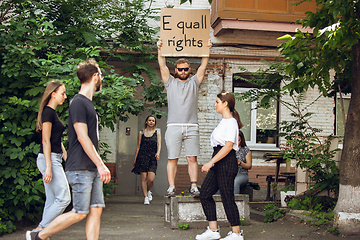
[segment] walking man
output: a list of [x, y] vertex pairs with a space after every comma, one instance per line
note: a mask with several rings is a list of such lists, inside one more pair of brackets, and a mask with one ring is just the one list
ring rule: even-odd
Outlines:
[[[184, 142], [186, 156], [188, 163], [188, 171], [191, 182], [190, 194], [194, 197], [199, 197], [200, 193], [197, 187], [198, 169], [197, 157], [199, 154], [199, 130], [197, 113], [198, 107], [198, 94], [200, 85], [204, 78], [205, 72], [209, 59], [208, 57], [203, 57], [200, 65], [195, 75], [190, 78], [190, 64], [188, 60], [183, 58], [176, 61], [175, 76], [170, 75], [169, 69], [166, 65], [165, 57], [160, 56], [160, 50], [162, 46], [162, 41], [160, 38], [157, 44], [158, 48], [158, 60], [161, 76], [167, 91], [168, 110], [167, 129], [165, 134], [165, 138], [168, 154], [167, 173], [169, 185], [166, 195], [170, 197], [175, 196], [175, 178], [177, 170], [177, 163], [181, 153], [182, 142]], [[207, 47], [211, 47], [210, 39], [207, 44]]]
[[63, 214], [54, 219], [48, 226], [38, 233], [34, 232], [26, 234], [27, 240], [34, 240], [47, 239], [52, 235], [78, 222], [87, 217], [86, 228], [86, 236], [88, 240], [95, 240], [99, 238], [100, 228], [100, 218], [105, 205], [102, 188], [104, 183], [108, 183], [111, 179], [110, 172], [98, 154], [98, 124], [97, 115], [92, 100], [94, 93], [101, 90], [101, 85], [102, 75], [98, 64], [94, 59], [90, 59], [80, 63], [77, 68], [77, 75], [80, 81], [81, 85], [79, 93], [75, 95], [70, 104], [69, 111], [69, 127], [68, 131], [69, 143], [69, 150], [65, 168], [65, 172], [69, 183], [72, 187], [73, 207], [72, 211]]

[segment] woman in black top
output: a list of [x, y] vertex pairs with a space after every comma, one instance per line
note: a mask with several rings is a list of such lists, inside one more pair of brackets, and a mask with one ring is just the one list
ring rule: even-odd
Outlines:
[[62, 134], [64, 130], [64, 125], [56, 113], [55, 110], [58, 105], [62, 105], [66, 97], [64, 84], [58, 81], [51, 81], [48, 84], [43, 94], [39, 109], [37, 120], [36, 131], [40, 132], [42, 142], [40, 151], [37, 158], [37, 166], [43, 177], [44, 184], [45, 188], [46, 200], [43, 213], [42, 220], [34, 231], [40, 231], [44, 228], [55, 218], [63, 212], [70, 202], [70, 193], [68, 184], [62, 165], [62, 157], [66, 162], [67, 153], [61, 141]]
[[146, 119], [143, 130], [139, 132], [138, 137], [138, 143], [135, 155], [134, 166], [132, 172], [141, 175], [141, 184], [144, 196], [144, 204], [149, 204], [152, 199], [152, 194], [150, 190], [153, 185], [156, 172], [157, 168], [157, 161], [159, 160], [161, 147], [161, 134], [156, 129], [156, 117], [150, 114]]

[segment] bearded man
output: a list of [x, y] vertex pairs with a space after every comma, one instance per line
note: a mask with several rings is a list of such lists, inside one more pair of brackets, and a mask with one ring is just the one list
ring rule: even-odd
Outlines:
[[[168, 110], [167, 129], [165, 134], [165, 138], [168, 154], [167, 173], [169, 185], [167, 192], [168, 197], [175, 196], [175, 178], [177, 170], [177, 163], [181, 153], [182, 142], [184, 144], [186, 157], [188, 164], [188, 171], [191, 183], [190, 192], [193, 197], [199, 197], [200, 193], [197, 187], [198, 169], [197, 157], [200, 151], [199, 146], [199, 130], [197, 113], [198, 107], [198, 93], [202, 82], [204, 78], [206, 69], [209, 59], [208, 57], [203, 57], [195, 75], [190, 77], [191, 70], [189, 60], [182, 58], [176, 61], [175, 75], [171, 76], [169, 69], [166, 65], [165, 57], [160, 55], [160, 50], [162, 46], [162, 41], [160, 38], [157, 44], [158, 48], [158, 60], [161, 76], [167, 91]], [[207, 44], [207, 47], [211, 47], [210, 39]]]
[[95, 93], [101, 90], [102, 74], [98, 64], [94, 59], [88, 59], [87, 61], [79, 63], [76, 72], [81, 84], [79, 93], [75, 95], [70, 103], [69, 110], [68, 134], [69, 142], [69, 149], [65, 167], [65, 171], [68, 181], [72, 188], [73, 200], [73, 210], [56, 217], [46, 228], [39, 232], [33, 231], [27, 231], [26, 236], [26, 240], [35, 240], [50, 239], [50, 236], [65, 229], [71, 225], [80, 221], [87, 217], [85, 229], [87, 240], [99, 239], [100, 229], [101, 215], [105, 205], [103, 191], [103, 183], [107, 183], [111, 180], [111, 176], [110, 172], [98, 153], [98, 118], [92, 100]]

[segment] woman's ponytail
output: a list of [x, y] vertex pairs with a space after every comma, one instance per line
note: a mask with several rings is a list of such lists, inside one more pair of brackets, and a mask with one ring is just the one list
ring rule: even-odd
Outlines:
[[239, 129], [240, 129], [244, 126], [240, 119], [240, 115], [239, 114], [235, 108], [235, 98], [233, 94], [228, 92], [222, 92], [218, 94], [217, 97], [223, 102], [227, 101], [228, 102], [228, 106], [230, 111], [232, 115], [237, 121]]
[[240, 116], [238, 112], [236, 111], [238, 110], [233, 109], [232, 114], [232, 116], [236, 119], [238, 124], [239, 130], [244, 126], [240, 119]]

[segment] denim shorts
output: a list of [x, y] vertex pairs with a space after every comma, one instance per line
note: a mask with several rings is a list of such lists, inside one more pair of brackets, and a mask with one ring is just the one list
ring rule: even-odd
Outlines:
[[185, 155], [189, 157], [194, 156], [198, 156], [200, 151], [199, 146], [199, 129], [198, 125], [168, 125], [165, 135], [165, 139], [168, 153], [168, 159], [178, 159], [181, 154], [182, 142], [184, 142], [185, 151]]
[[99, 207], [105, 207], [103, 192], [103, 183], [100, 179], [100, 174], [96, 171], [78, 170], [80, 171], [66, 171], [66, 174], [68, 181], [72, 188], [73, 207], [72, 211], [80, 214], [88, 214], [90, 208]]

